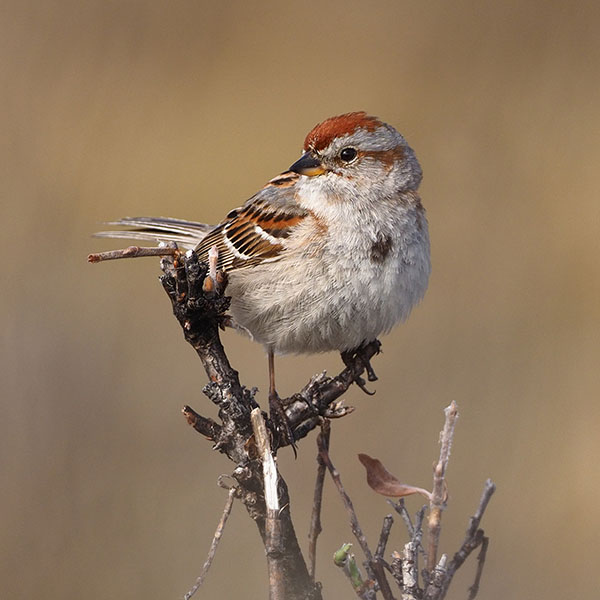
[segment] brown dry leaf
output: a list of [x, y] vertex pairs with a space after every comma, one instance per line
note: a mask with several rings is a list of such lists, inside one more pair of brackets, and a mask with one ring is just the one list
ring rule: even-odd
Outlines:
[[425, 489], [403, 484], [385, 468], [383, 464], [377, 459], [361, 453], [358, 457], [361, 463], [365, 466], [367, 474], [367, 483], [373, 490], [380, 494], [386, 496], [399, 498], [419, 493], [431, 501], [431, 493]]

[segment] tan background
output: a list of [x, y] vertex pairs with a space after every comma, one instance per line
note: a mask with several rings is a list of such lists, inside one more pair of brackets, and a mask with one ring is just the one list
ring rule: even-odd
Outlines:
[[[455, 398], [462, 412], [449, 474], [451, 505], [445, 516], [443, 550], [454, 552], [488, 475], [499, 484], [484, 525], [492, 540], [481, 595], [482, 599], [594, 597], [597, 592], [599, 404], [599, 238], [600, 13], [595, 2], [356, 2], [306, 3], [63, 1], [3, 3], [0, 34], [2, 285], [2, 408], [0, 440], [1, 580], [4, 598], [178, 598], [191, 585], [202, 563], [225, 497], [214, 481], [232, 466], [187, 427], [179, 412], [183, 402], [214, 415], [200, 389], [206, 380], [192, 351], [185, 345], [157, 279], [158, 267], [152, 259], [91, 266], [84, 261], [88, 252], [115, 246], [90, 237], [102, 221], [125, 215], [158, 214], [216, 222], [297, 157], [305, 133], [321, 118], [362, 108], [398, 126], [417, 151], [426, 173], [422, 191], [431, 226], [433, 271], [429, 293], [408, 323], [384, 339], [384, 354], [373, 362], [380, 378], [374, 399], [353, 390], [347, 399], [358, 411], [334, 426], [333, 453], [372, 544], [388, 506], [366, 488], [356, 453], [377, 455], [406, 482], [428, 487], [443, 407]], [[201, 598], [265, 598], [265, 564], [256, 530], [237, 504]], [[350, 588], [329, 561], [334, 548], [352, 538], [339, 500], [328, 483], [319, 569], [328, 598], [352, 597]], [[299, 536], [305, 542], [314, 470], [314, 438], [301, 444], [297, 462], [285, 451], [280, 464], [290, 484]], [[266, 388], [266, 361], [260, 348], [230, 332], [225, 344], [245, 383]], [[318, 370], [338, 371], [341, 360], [335, 355], [279, 361], [281, 392], [292, 393]], [[457, 582], [451, 598], [464, 598], [473, 573], [472, 563]], [[400, 547], [404, 540], [399, 522], [389, 546]]]

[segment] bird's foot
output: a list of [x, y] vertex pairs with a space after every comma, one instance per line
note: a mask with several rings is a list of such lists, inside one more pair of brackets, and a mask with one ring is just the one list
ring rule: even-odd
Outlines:
[[375, 354], [379, 353], [381, 345], [377, 339], [372, 342], [366, 343], [353, 350], [345, 351], [341, 353], [341, 357], [345, 365], [353, 373], [355, 382], [362, 391], [368, 395], [372, 395], [376, 394], [367, 389], [365, 380], [361, 376], [363, 371], [366, 371], [368, 381], [373, 382], [379, 380], [370, 363], [371, 357]]
[[280, 398], [277, 393], [273, 391], [269, 395], [269, 415], [274, 436], [274, 447], [277, 448], [289, 445], [292, 447], [295, 457], [297, 457], [297, 450], [295, 442], [296, 441], [284, 408]]
[[193, 337], [198, 330], [200, 322], [207, 322], [214, 318], [221, 326], [228, 318], [226, 311], [229, 306], [230, 299], [223, 294], [227, 283], [225, 274], [221, 271], [212, 272], [208, 264], [199, 260], [197, 253], [192, 250], [185, 253], [178, 252], [175, 256], [161, 259], [161, 268], [164, 274], [160, 279], [163, 286], [169, 296], [173, 306], [174, 313], [182, 326], [187, 339]]

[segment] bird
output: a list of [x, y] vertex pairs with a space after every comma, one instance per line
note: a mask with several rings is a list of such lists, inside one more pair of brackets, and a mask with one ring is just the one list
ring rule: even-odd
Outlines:
[[238, 325], [265, 347], [269, 359], [269, 402], [277, 398], [274, 371], [274, 356], [282, 354], [308, 354], [335, 351], [346, 353], [360, 348], [404, 321], [426, 292], [431, 269], [428, 223], [418, 191], [423, 172], [413, 149], [394, 127], [361, 110], [328, 118], [309, 130], [299, 159], [216, 225], [163, 217], [125, 217], [109, 224], [129, 227], [129, 230], [99, 232], [98, 236], [175, 242], [181, 247], [195, 250], [203, 261], [215, 245], [218, 251], [218, 267], [227, 273], [231, 316]]

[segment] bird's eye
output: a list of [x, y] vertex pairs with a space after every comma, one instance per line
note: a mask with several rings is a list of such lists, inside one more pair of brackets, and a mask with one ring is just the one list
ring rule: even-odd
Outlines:
[[342, 149], [339, 155], [341, 160], [347, 163], [349, 163], [355, 159], [357, 155], [357, 152], [355, 148], [349, 147], [347, 147]]

